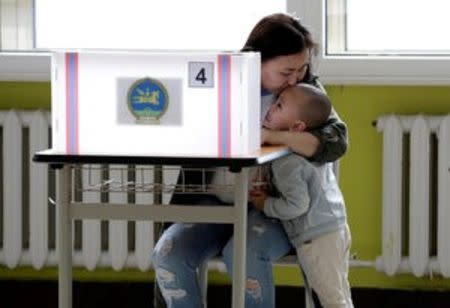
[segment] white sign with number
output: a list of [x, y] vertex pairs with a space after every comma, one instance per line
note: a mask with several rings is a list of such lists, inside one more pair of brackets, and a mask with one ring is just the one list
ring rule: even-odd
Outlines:
[[214, 62], [189, 62], [189, 87], [214, 87]]

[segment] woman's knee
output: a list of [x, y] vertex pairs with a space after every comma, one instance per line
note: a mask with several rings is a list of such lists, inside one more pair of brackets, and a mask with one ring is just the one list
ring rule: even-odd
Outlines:
[[187, 254], [189, 254], [189, 247], [181, 247], [183, 242], [182, 237], [183, 239], [184, 234], [182, 231], [182, 226], [173, 225], [164, 232], [156, 244], [153, 251], [151, 255], [151, 259], [155, 268], [157, 268], [161, 266], [165, 268], [171, 268], [175, 269], [180, 266], [186, 263]]
[[151, 258], [155, 267], [162, 266], [169, 268], [180, 269], [184, 267], [191, 268], [196, 268], [203, 260], [205, 258], [204, 253], [211, 249], [208, 244], [202, 244], [203, 242], [201, 237], [203, 230], [199, 225], [191, 224], [175, 224], [166, 230], [156, 244], [152, 253]]
[[155, 268], [162, 266], [168, 267], [172, 264], [176, 264], [178, 259], [180, 259], [177, 254], [173, 254], [173, 242], [171, 238], [162, 237], [155, 246], [153, 251], [151, 255], [151, 259]]
[[[251, 273], [256, 270], [261, 268], [261, 266], [269, 261], [269, 256], [268, 258], [267, 250], [263, 247], [259, 245], [255, 245], [255, 242], [247, 241], [246, 251], [246, 255], [247, 273]], [[222, 256], [227, 270], [231, 275], [233, 267], [233, 251], [234, 253], [233, 244], [233, 237], [225, 246], [222, 251]]]

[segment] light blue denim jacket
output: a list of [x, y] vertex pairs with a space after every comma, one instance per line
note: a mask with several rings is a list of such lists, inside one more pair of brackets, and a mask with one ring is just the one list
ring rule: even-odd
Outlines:
[[346, 225], [346, 213], [344, 200], [333, 172], [331, 163], [319, 164], [313, 163], [298, 155], [293, 154], [271, 163], [271, 181], [280, 197], [267, 197], [264, 206], [264, 212], [267, 216], [280, 219], [289, 238], [294, 246], [298, 246], [321, 235], [341, 229]]

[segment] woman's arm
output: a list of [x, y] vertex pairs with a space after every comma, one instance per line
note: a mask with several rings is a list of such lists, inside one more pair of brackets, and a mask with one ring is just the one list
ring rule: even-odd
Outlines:
[[[309, 159], [320, 163], [336, 161], [346, 153], [348, 146], [348, 137], [347, 126], [340, 118], [333, 107], [331, 113], [326, 123], [320, 128], [310, 131], [319, 141], [319, 145], [315, 153]], [[318, 78], [312, 78], [311, 84], [317, 87], [326, 93], [325, 89]]]

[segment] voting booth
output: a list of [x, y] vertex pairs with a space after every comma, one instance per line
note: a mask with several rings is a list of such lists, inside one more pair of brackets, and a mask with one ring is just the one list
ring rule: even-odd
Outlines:
[[[288, 148], [277, 146], [260, 148], [260, 57], [258, 53], [220, 52], [157, 52], [80, 50], [76, 51], [55, 51], [52, 56], [52, 148], [35, 153], [32, 161], [49, 164], [55, 171], [55, 203], [58, 209], [56, 219], [58, 267], [58, 301], [60, 307], [72, 307], [72, 267], [78, 259], [91, 270], [107, 258], [115, 270], [129, 265], [148, 269], [154, 236], [150, 221], [171, 221], [191, 223], [227, 223], [233, 226], [233, 263], [236, 267], [232, 278], [233, 308], [243, 307], [245, 302], [245, 282], [248, 197], [248, 181], [254, 178], [250, 171], [290, 154]], [[218, 193], [231, 195], [230, 205], [187, 204], [166, 206], [172, 194], [185, 194]], [[75, 219], [82, 220], [81, 236], [85, 235], [81, 250], [73, 250], [72, 240], [77, 230], [71, 222]], [[127, 221], [135, 221], [134, 250], [128, 249]], [[108, 251], [102, 249], [102, 220], [109, 220]], [[39, 168], [35, 177], [41, 184], [48, 175], [48, 169]], [[201, 183], [192, 180], [185, 172], [200, 172]], [[233, 176], [222, 181], [217, 176], [220, 172], [226, 176], [232, 172]], [[47, 198], [42, 198], [43, 209], [49, 206]], [[107, 200], [101, 197], [108, 192]]]
[[163, 52], [82, 50], [78, 51], [54, 51], [52, 57], [52, 149], [64, 154], [95, 154], [176, 155], [189, 155], [222, 157], [248, 155], [260, 148], [260, 55], [252, 52], [170, 51]]

